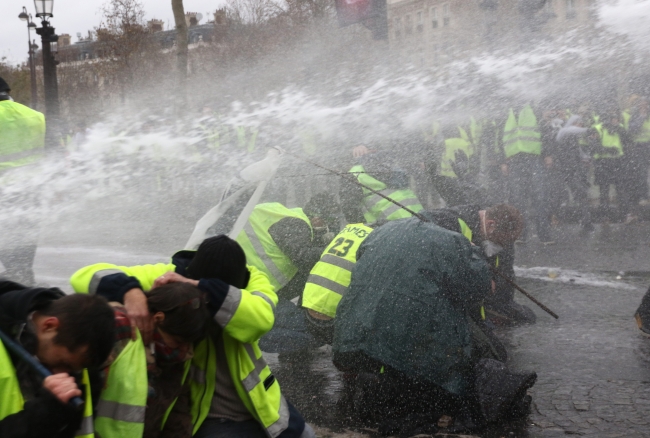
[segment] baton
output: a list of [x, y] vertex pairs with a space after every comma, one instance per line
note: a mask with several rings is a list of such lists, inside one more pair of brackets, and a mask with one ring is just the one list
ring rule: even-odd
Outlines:
[[[31, 355], [24, 348], [8, 336], [0, 329], [0, 338], [5, 346], [11, 350], [35, 370], [44, 378], [52, 375], [52, 372], [45, 367]], [[70, 399], [69, 403], [76, 408], [79, 408], [84, 402], [78, 395]]]
[[511, 279], [501, 272], [495, 269], [496, 268], [491, 268], [492, 272], [500, 277], [510, 284], [513, 287], [520, 292], [538, 306], [543, 310], [556, 319], [559, 319], [559, 316], [555, 313], [518, 285]]

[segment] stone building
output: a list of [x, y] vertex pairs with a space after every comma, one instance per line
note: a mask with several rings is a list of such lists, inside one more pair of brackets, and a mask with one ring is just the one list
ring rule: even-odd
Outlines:
[[535, 41], [555, 36], [577, 28], [589, 29], [594, 27], [596, 19], [595, 7], [597, 0], [442, 0], [388, 0], [389, 43], [394, 53], [404, 61], [420, 67], [436, 67], [458, 59], [462, 59], [486, 51], [525, 48]]

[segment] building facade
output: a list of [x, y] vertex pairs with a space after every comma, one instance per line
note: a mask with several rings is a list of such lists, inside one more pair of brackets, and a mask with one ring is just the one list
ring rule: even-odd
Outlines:
[[538, 39], [548, 39], [574, 29], [593, 29], [595, 25], [597, 0], [394, 0], [388, 0], [388, 12], [389, 42], [394, 54], [404, 61], [419, 67], [437, 67], [458, 59], [463, 59], [488, 51], [524, 48]]

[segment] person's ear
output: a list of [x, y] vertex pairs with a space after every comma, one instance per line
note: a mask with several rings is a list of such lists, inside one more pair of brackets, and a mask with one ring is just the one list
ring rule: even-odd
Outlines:
[[153, 320], [156, 325], [159, 325], [163, 323], [165, 319], [165, 314], [162, 312], [156, 312], [153, 316]]
[[486, 224], [486, 232], [488, 236], [493, 233], [496, 229], [496, 221], [494, 220], [486, 219], [485, 226]]
[[40, 332], [45, 333], [57, 332], [60, 324], [59, 318], [53, 316], [49, 316], [41, 320], [40, 325], [38, 328]]

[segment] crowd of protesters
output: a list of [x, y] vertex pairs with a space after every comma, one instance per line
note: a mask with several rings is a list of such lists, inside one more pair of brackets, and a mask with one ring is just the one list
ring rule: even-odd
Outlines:
[[[650, 165], [650, 100], [636, 95], [629, 99], [624, 109], [617, 107], [592, 107], [585, 105], [569, 108], [544, 102], [537, 104], [526, 103], [509, 109], [501, 120], [471, 120], [460, 126], [434, 126], [432, 151], [424, 165], [427, 183], [419, 185], [433, 188], [449, 206], [469, 203], [486, 204], [508, 201], [525, 214], [530, 228], [534, 227], [540, 242], [554, 244], [550, 225], [560, 217], [563, 206], [570, 206], [571, 214], [587, 232], [593, 230], [592, 211], [598, 211], [598, 220], [621, 220], [630, 224], [638, 219], [643, 205], [648, 202], [648, 169]], [[528, 228], [519, 239], [524, 243], [530, 234]]]

